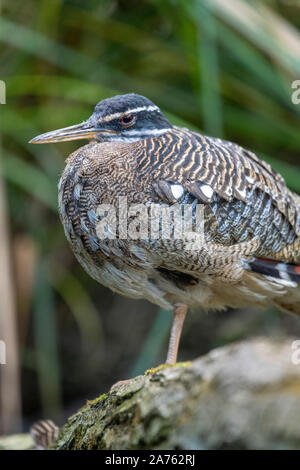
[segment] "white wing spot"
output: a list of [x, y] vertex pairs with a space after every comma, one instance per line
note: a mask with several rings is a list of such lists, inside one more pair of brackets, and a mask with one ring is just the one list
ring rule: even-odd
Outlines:
[[246, 189], [240, 190], [237, 188], [235, 189], [237, 193], [241, 196], [241, 198], [245, 199], [247, 194], [246, 191]]
[[77, 183], [74, 188], [74, 195], [75, 199], [80, 199], [81, 189], [82, 191], [82, 185], [79, 183]]
[[211, 186], [205, 184], [201, 186], [201, 190], [205, 196], [209, 199], [211, 199], [214, 193], [214, 192]]
[[251, 176], [247, 176], [245, 177], [248, 182], [248, 183], [253, 184], [254, 184], [255, 181], [254, 178], [250, 177]]
[[184, 191], [183, 186], [179, 184], [175, 184], [171, 186], [171, 190], [174, 197], [174, 198], [178, 199], [183, 195]]

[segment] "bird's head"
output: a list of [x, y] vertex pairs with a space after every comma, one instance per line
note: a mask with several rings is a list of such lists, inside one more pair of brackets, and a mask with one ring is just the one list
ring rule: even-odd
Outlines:
[[130, 142], [157, 136], [162, 134], [169, 130], [172, 126], [168, 120], [156, 105], [144, 96], [133, 94], [118, 95], [101, 101], [96, 105], [94, 112], [88, 120], [76, 125], [41, 134], [29, 142], [36, 144], [61, 142], [64, 141], [84, 139], [113, 142], [118, 141]]

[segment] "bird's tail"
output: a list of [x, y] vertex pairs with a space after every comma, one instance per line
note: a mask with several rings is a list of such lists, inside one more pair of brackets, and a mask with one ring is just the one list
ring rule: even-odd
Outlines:
[[256, 259], [248, 263], [250, 270], [261, 275], [263, 275], [268, 279], [275, 280], [287, 288], [287, 293], [279, 298], [276, 299], [275, 304], [278, 308], [286, 312], [300, 314], [300, 266], [298, 265], [262, 258], [256, 258]]
[[281, 310], [287, 313], [291, 313], [300, 315], [300, 287], [297, 288], [299, 289], [288, 289], [288, 293], [275, 301], [274, 303], [276, 307], [277, 307]]

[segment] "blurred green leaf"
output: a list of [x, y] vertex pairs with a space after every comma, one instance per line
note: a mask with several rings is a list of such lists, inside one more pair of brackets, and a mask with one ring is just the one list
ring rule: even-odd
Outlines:
[[15, 184], [45, 204], [49, 208], [57, 212], [57, 187], [45, 174], [30, 163], [4, 150], [2, 156], [3, 171], [6, 178], [11, 182]]
[[37, 372], [43, 411], [43, 417], [51, 416], [55, 419], [59, 419], [62, 408], [62, 396], [59, 360], [57, 346], [57, 334], [55, 320], [55, 305], [52, 290], [45, 277], [45, 263], [41, 259], [36, 276], [33, 305], [33, 319], [35, 350], [35, 366]]

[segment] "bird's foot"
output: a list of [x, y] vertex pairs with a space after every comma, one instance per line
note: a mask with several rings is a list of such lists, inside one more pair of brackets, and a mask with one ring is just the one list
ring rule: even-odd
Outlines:
[[111, 389], [111, 391], [124, 385], [130, 383], [132, 379], [128, 379], [124, 380], [121, 380], [117, 382], [112, 385], [110, 391]]
[[145, 375], [149, 375], [154, 374], [163, 370], [167, 368], [174, 367], [188, 367], [191, 363], [191, 361], [187, 361], [185, 362], [178, 362], [174, 364], [171, 364], [165, 363], [153, 368], [149, 369], [145, 371]]
[[[130, 383], [133, 382], [137, 383], [137, 379], [141, 377], [142, 377], [142, 375], [138, 375], [138, 376], [133, 377], [129, 379], [121, 380], [117, 382], [112, 385], [110, 391], [114, 390], [122, 386]], [[133, 385], [133, 389], [134, 388], [137, 386]]]
[[[191, 361], [186, 361], [184, 362], [179, 362], [172, 364], [165, 363], [153, 368], [147, 369], [144, 374], [145, 375], [151, 375], [159, 372], [162, 370], [173, 367], [189, 367], [191, 363]], [[117, 382], [112, 385], [110, 391], [120, 387], [129, 383], [135, 379], [138, 378], [136, 377], [129, 379], [121, 380]], [[140, 377], [142, 376], [137, 376]]]

